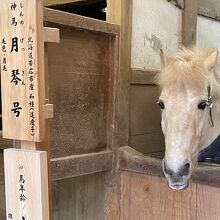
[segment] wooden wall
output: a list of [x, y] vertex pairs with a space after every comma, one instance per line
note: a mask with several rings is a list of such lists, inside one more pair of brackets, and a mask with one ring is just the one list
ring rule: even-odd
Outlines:
[[164, 178], [143, 175], [130, 172], [122, 172], [121, 181], [121, 203], [120, 211], [121, 209], [120, 219], [133, 220], [133, 219], [144, 220], [218, 220], [220, 215], [220, 189], [218, 188], [208, 186], [192, 183], [188, 189], [183, 191], [174, 191], [169, 189]]
[[70, 178], [58, 181], [54, 181], [52, 184], [52, 195], [53, 199], [52, 208], [53, 220], [63, 220], [61, 219], [70, 220], [104, 220], [104, 203], [105, 195], [104, 190], [103, 173], [98, 173], [96, 174], [87, 175], [79, 177]]

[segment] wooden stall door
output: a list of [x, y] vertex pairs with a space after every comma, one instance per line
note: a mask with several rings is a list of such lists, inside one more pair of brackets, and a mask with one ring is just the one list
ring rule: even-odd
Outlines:
[[75, 219], [78, 220], [104, 220], [104, 201], [105, 199], [104, 172], [112, 170], [113, 165], [115, 142], [115, 127], [119, 128], [115, 124], [116, 110], [116, 91], [118, 88], [118, 49], [119, 27], [115, 25], [93, 19], [48, 9], [45, 9], [45, 20], [49, 26], [60, 28], [60, 44], [48, 45], [49, 79], [49, 98], [54, 106], [54, 119], [51, 123], [51, 177], [53, 181], [52, 186], [54, 220], [64, 219], [69, 220]]

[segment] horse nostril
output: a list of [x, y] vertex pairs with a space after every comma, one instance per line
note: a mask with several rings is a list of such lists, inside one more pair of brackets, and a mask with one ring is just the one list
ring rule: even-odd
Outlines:
[[163, 162], [163, 168], [165, 173], [169, 175], [173, 175], [173, 171], [167, 167], [165, 162]]
[[190, 171], [190, 164], [188, 161], [183, 167], [180, 173], [181, 176], [188, 176]]

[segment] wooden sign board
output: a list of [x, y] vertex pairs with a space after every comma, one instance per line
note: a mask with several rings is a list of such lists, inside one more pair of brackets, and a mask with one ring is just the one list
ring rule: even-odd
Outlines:
[[5, 138], [37, 142], [42, 141], [44, 132], [43, 107], [45, 94], [44, 77], [44, 52], [43, 29], [43, 11], [42, 0], [1, 0], [0, 15], [0, 35], [1, 51], [0, 55], [1, 61], [1, 75], [2, 97], [3, 138]]
[[16, 220], [49, 220], [49, 212], [48, 189], [48, 183], [47, 160], [47, 153], [42, 151], [37, 151], [14, 149], [8, 149], [4, 151], [5, 180], [6, 196], [6, 200], [7, 220], [13, 219]]

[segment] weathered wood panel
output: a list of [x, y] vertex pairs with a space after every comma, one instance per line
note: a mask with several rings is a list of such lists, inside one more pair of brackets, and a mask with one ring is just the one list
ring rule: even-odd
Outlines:
[[160, 110], [157, 105], [157, 101], [159, 96], [159, 91], [157, 86], [151, 85], [131, 85], [130, 108], [130, 140], [129, 145], [139, 151], [146, 154], [147, 153], [164, 150], [164, 140], [160, 124]]
[[182, 41], [183, 45], [188, 47], [194, 45], [196, 42], [196, 38], [197, 20], [198, 4], [198, 0], [185, 0], [184, 3], [184, 8], [182, 18]]
[[89, 175], [73, 178], [52, 182], [53, 211], [53, 218], [51, 219], [58, 220], [104, 220], [104, 191], [103, 174], [101, 173], [95, 174]]
[[220, 215], [220, 188], [213, 187], [194, 183], [191, 183], [188, 189], [183, 191], [175, 191], [168, 188], [165, 178], [157, 177], [129, 172], [122, 172], [121, 176], [120, 207], [121, 212], [120, 215], [121, 219], [131, 220], [135, 219], [146, 220], [207, 220], [218, 220]]
[[84, 175], [94, 173], [105, 171], [108, 171], [112, 169], [113, 157], [113, 152], [111, 151], [104, 151], [100, 152], [94, 153], [75, 155], [58, 158], [55, 158], [51, 160], [51, 178], [52, 180], [56, 180], [60, 179], [67, 178]]
[[50, 45], [48, 48], [50, 72], [50, 99], [54, 106], [54, 119], [51, 124], [51, 140], [52, 150], [51, 148], [52, 157], [59, 157], [82, 153], [86, 153], [103, 150], [107, 148], [107, 130], [108, 104], [109, 68], [108, 64], [109, 54], [109, 43], [110, 39], [102, 36], [90, 33], [60, 29], [61, 41], [59, 45]]
[[153, 0], [134, 0], [133, 3], [132, 33], [131, 60], [131, 68], [148, 69], [160, 69], [160, 62], [159, 51], [161, 48], [165, 51], [176, 51], [179, 45], [181, 33], [181, 10], [163, 0], [151, 1]]
[[197, 220], [219, 220], [220, 214], [220, 188], [216, 188], [214, 187], [197, 184]]
[[165, 180], [161, 178], [157, 177], [140, 175], [134, 173], [122, 172], [121, 195], [121, 219], [131, 220], [135, 219], [142, 220], [196, 220], [196, 184], [191, 184], [190, 188], [184, 191], [174, 191], [169, 189]]

